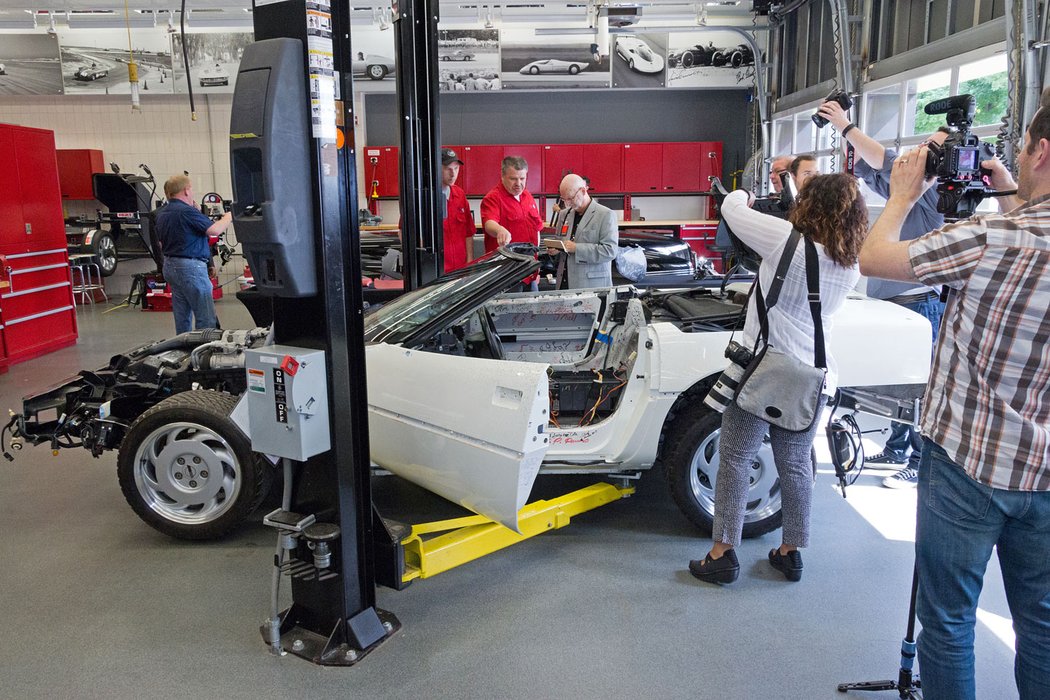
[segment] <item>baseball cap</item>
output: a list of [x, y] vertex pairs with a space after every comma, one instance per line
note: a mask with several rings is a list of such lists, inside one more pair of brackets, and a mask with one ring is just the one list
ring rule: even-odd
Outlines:
[[454, 150], [445, 148], [441, 152], [441, 160], [442, 166], [446, 166], [454, 162], [459, 162], [462, 166], [462, 161], [458, 157]]

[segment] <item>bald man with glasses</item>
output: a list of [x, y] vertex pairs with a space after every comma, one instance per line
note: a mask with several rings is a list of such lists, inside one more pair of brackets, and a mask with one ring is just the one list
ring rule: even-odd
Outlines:
[[615, 212], [591, 199], [586, 181], [579, 175], [569, 174], [562, 179], [559, 189], [562, 208], [555, 221], [556, 236], [543, 239], [550, 255], [561, 254], [558, 266], [558, 287], [562, 286], [563, 272], [567, 273], [568, 289], [612, 287], [611, 265], [618, 252], [618, 227]]

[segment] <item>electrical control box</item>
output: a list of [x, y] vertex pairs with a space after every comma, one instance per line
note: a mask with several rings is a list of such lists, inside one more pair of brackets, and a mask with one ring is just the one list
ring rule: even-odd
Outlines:
[[301, 461], [331, 449], [330, 425], [325, 356], [324, 351], [279, 345], [246, 350], [247, 390], [245, 394], [248, 416], [248, 432], [253, 451]]

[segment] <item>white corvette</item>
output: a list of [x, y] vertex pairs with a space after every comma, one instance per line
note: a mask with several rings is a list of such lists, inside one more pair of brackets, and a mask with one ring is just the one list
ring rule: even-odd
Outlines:
[[631, 69], [641, 73], [658, 73], [664, 70], [664, 58], [657, 53], [641, 38], [626, 36], [618, 36], [616, 40], [616, 52], [628, 65]]

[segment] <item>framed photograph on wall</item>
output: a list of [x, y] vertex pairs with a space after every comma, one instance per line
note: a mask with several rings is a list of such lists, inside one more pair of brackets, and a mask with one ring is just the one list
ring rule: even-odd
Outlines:
[[500, 54], [499, 31], [495, 29], [461, 30], [438, 30], [439, 85], [442, 92], [499, 90], [501, 86], [500, 73]]
[[669, 34], [667, 61], [667, 87], [710, 88], [750, 87], [754, 81], [755, 57], [750, 47], [738, 33], [730, 31], [705, 31], [701, 32], [675, 33]]
[[557, 36], [553, 35], [536, 36], [533, 29], [503, 29], [501, 33], [501, 77], [503, 89], [571, 89], [608, 88], [610, 84], [610, 57], [604, 56], [598, 61], [594, 61], [591, 51], [590, 37], [578, 35]]
[[21, 94], [26, 95], [50, 95], [63, 94], [63, 86], [59, 44], [57, 37], [50, 34], [1, 34], [0, 39], [0, 96]]
[[612, 57], [612, 86], [618, 88], [656, 88], [665, 86], [666, 64], [668, 34], [633, 33], [631, 34], [619, 34], [614, 37]]
[[[215, 93], [233, 93], [241, 58], [246, 47], [255, 41], [253, 32], [195, 32], [186, 34], [186, 50], [188, 57], [194, 92]], [[187, 77], [183, 62], [182, 38], [180, 34], [172, 34], [173, 69], [175, 77], [174, 88], [176, 92], [183, 93], [187, 92]]]
[[392, 29], [383, 30], [373, 26], [352, 26], [351, 33], [352, 64], [354, 92], [368, 93], [373, 92], [396, 92], [395, 78], [396, 72], [394, 33]]
[[127, 29], [68, 29], [59, 31], [64, 89], [66, 94], [130, 94], [128, 63], [132, 54], [138, 67], [138, 82], [141, 95], [173, 92], [171, 44], [166, 29], [137, 29], [131, 32], [132, 53], [129, 53]]

